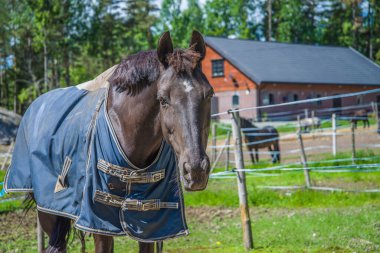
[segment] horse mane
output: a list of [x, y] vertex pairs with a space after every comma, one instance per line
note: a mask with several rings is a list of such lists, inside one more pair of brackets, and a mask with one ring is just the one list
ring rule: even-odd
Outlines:
[[[142, 91], [142, 90], [158, 80], [160, 73], [160, 63], [155, 49], [150, 51], [143, 51], [132, 55], [122, 60], [108, 80], [111, 86], [115, 86], [118, 92], [122, 92], [126, 91], [129, 95], [135, 95]], [[196, 67], [202, 55], [195, 51], [193, 46], [187, 49], [175, 49], [172, 54], [171, 52], [167, 57], [168, 66], [171, 66], [178, 75], [185, 72], [190, 74]]]
[[[247, 118], [240, 117], [240, 127], [242, 128], [257, 128], [257, 126], [253, 124], [250, 120], [246, 119]], [[245, 130], [243, 129], [243, 132], [251, 132], [256, 130]]]

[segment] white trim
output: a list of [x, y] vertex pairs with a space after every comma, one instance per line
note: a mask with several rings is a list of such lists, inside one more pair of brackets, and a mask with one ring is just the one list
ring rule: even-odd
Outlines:
[[72, 214], [51, 209], [42, 207], [38, 205], [37, 206], [37, 210], [45, 213], [61, 216], [72, 219], [77, 220], [78, 218], [79, 217]]
[[8, 183], [8, 178], [10, 173], [10, 169], [12, 165], [13, 164], [10, 164], [6, 172], [6, 175], [4, 181], [3, 188], [6, 193], [17, 192], [33, 192], [33, 189], [31, 188], [14, 188], [8, 189], [7, 185]]

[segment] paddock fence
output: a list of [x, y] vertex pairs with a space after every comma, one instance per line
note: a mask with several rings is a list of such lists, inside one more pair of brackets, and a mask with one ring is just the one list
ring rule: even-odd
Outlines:
[[[232, 126], [232, 120], [217, 121], [213, 119], [207, 152], [211, 160], [211, 179], [222, 179], [236, 177], [238, 171], [243, 171], [250, 177], [269, 177], [280, 176], [287, 172], [291, 173], [300, 172], [305, 172], [305, 185], [283, 185], [263, 186], [257, 185], [258, 188], [279, 189], [291, 189], [308, 188], [314, 190], [380, 192], [380, 189], [371, 189], [353, 190], [334, 187], [323, 187], [313, 186], [307, 177], [311, 173], [367, 173], [380, 171], [380, 154], [374, 156], [375, 152], [367, 157], [357, 156], [357, 152], [365, 150], [377, 151], [380, 146], [379, 123], [379, 102], [368, 100], [380, 96], [380, 89], [366, 91], [290, 102], [286, 103], [238, 109], [234, 108], [228, 111], [213, 114], [211, 118], [245, 111], [276, 107], [278, 112], [268, 113], [266, 117], [269, 121], [261, 122], [249, 119], [252, 123], [252, 127], [240, 127], [240, 122], [238, 128], [245, 141], [242, 141], [242, 154], [245, 164], [251, 164], [238, 170], [234, 157], [236, 153], [235, 144], [236, 140], [231, 140]], [[325, 108], [319, 109], [314, 106], [316, 102], [338, 99], [352, 98], [359, 97], [364, 98], [361, 104], [351, 104], [347, 103], [343, 106], [335, 108]], [[282, 160], [279, 164], [268, 166], [271, 157], [277, 153], [281, 156]], [[280, 147], [279, 151], [267, 149], [267, 144], [278, 141]], [[350, 152], [350, 158], [336, 158], [337, 153]], [[277, 133], [265, 132], [261, 131], [266, 127], [272, 127], [277, 129]], [[257, 163], [251, 158], [256, 155], [267, 163]], [[319, 159], [320, 154], [331, 154], [332, 159]], [[289, 110], [292, 105], [298, 107], [293, 110]], [[281, 107], [286, 107], [288, 111], [281, 111]], [[288, 119], [298, 119], [284, 121], [284, 115]], [[355, 115], [356, 112], [362, 112], [363, 115]], [[347, 165], [334, 165], [334, 163], [345, 164]], [[252, 147], [258, 147], [254, 151]], [[299, 108], [300, 104], [304, 108]]]

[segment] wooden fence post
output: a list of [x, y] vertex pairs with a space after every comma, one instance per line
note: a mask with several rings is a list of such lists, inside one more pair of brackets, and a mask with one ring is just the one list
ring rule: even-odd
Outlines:
[[5, 156], [1, 169], [2, 170], [4, 170], [9, 158], [11, 155], [13, 151], [14, 143], [14, 141], [12, 141], [10, 145], [6, 154], [6, 158]]
[[229, 164], [230, 160], [229, 162], [230, 156], [230, 141], [231, 133], [232, 132], [228, 131], [227, 136], [227, 141], [226, 145], [227, 143], [226, 158], [226, 171], [230, 170], [229, 169]]
[[226, 138], [225, 144], [220, 150], [217, 156], [216, 157], [216, 158], [211, 167], [210, 174], [211, 174], [217, 165], [218, 162], [223, 153], [226, 148], [227, 143], [227, 139]]
[[246, 183], [245, 172], [243, 171], [244, 167], [243, 153], [242, 148], [242, 142], [240, 125], [240, 121], [239, 112], [235, 111], [234, 112], [230, 112], [232, 117], [232, 131], [235, 144], [235, 157], [237, 172], [237, 179], [239, 199], [241, 213], [241, 217], [243, 232], [244, 245], [246, 249], [253, 249], [253, 243], [251, 225], [247, 195]]
[[356, 153], [355, 140], [355, 125], [352, 121], [351, 126], [351, 135], [352, 157], [352, 164], [355, 164]]
[[301, 154], [301, 160], [304, 170], [304, 174], [305, 178], [306, 188], [310, 188], [311, 186], [311, 182], [310, 178], [309, 169], [307, 164], [307, 160], [305, 152], [303, 142], [302, 135], [299, 129], [297, 132], [297, 137], [299, 142]]
[[379, 133], [379, 126], [380, 128], [379, 121], [379, 116], [378, 103], [374, 102], [371, 102], [371, 107], [372, 105], [373, 112], [375, 119], [376, 125], [378, 130], [377, 130]]
[[309, 118], [309, 116], [308, 109], [306, 108], [304, 109], [305, 119]]
[[37, 213], [37, 237], [38, 247], [38, 251], [39, 253], [43, 253], [44, 252], [45, 244], [44, 232], [40, 224], [38, 216], [38, 211]]
[[337, 150], [337, 135], [336, 130], [337, 132], [336, 125], [336, 115], [334, 112], [332, 115], [332, 150], [333, 156], [336, 156]]
[[213, 162], [216, 160], [216, 155], [217, 151], [215, 147], [216, 147], [217, 143], [217, 136], [216, 138], [217, 126], [215, 122], [213, 125], [212, 123], [212, 144], [213, 148], [211, 150], [211, 158]]

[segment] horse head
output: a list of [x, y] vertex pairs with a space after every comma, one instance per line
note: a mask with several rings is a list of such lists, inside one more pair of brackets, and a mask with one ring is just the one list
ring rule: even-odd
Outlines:
[[211, 105], [211, 98], [214, 94], [213, 90], [201, 68], [201, 62], [205, 55], [205, 44], [202, 36], [199, 32], [193, 31], [189, 49], [173, 49], [172, 41], [169, 32], [165, 32], [161, 37], [158, 44], [157, 53], [161, 66], [160, 76], [157, 85], [157, 98], [160, 104], [160, 118], [163, 135], [167, 142], [171, 144], [177, 156], [181, 177], [185, 190], [192, 191], [203, 190], [207, 185], [210, 168], [210, 161], [205, 151], [206, 149], [210, 123]]

